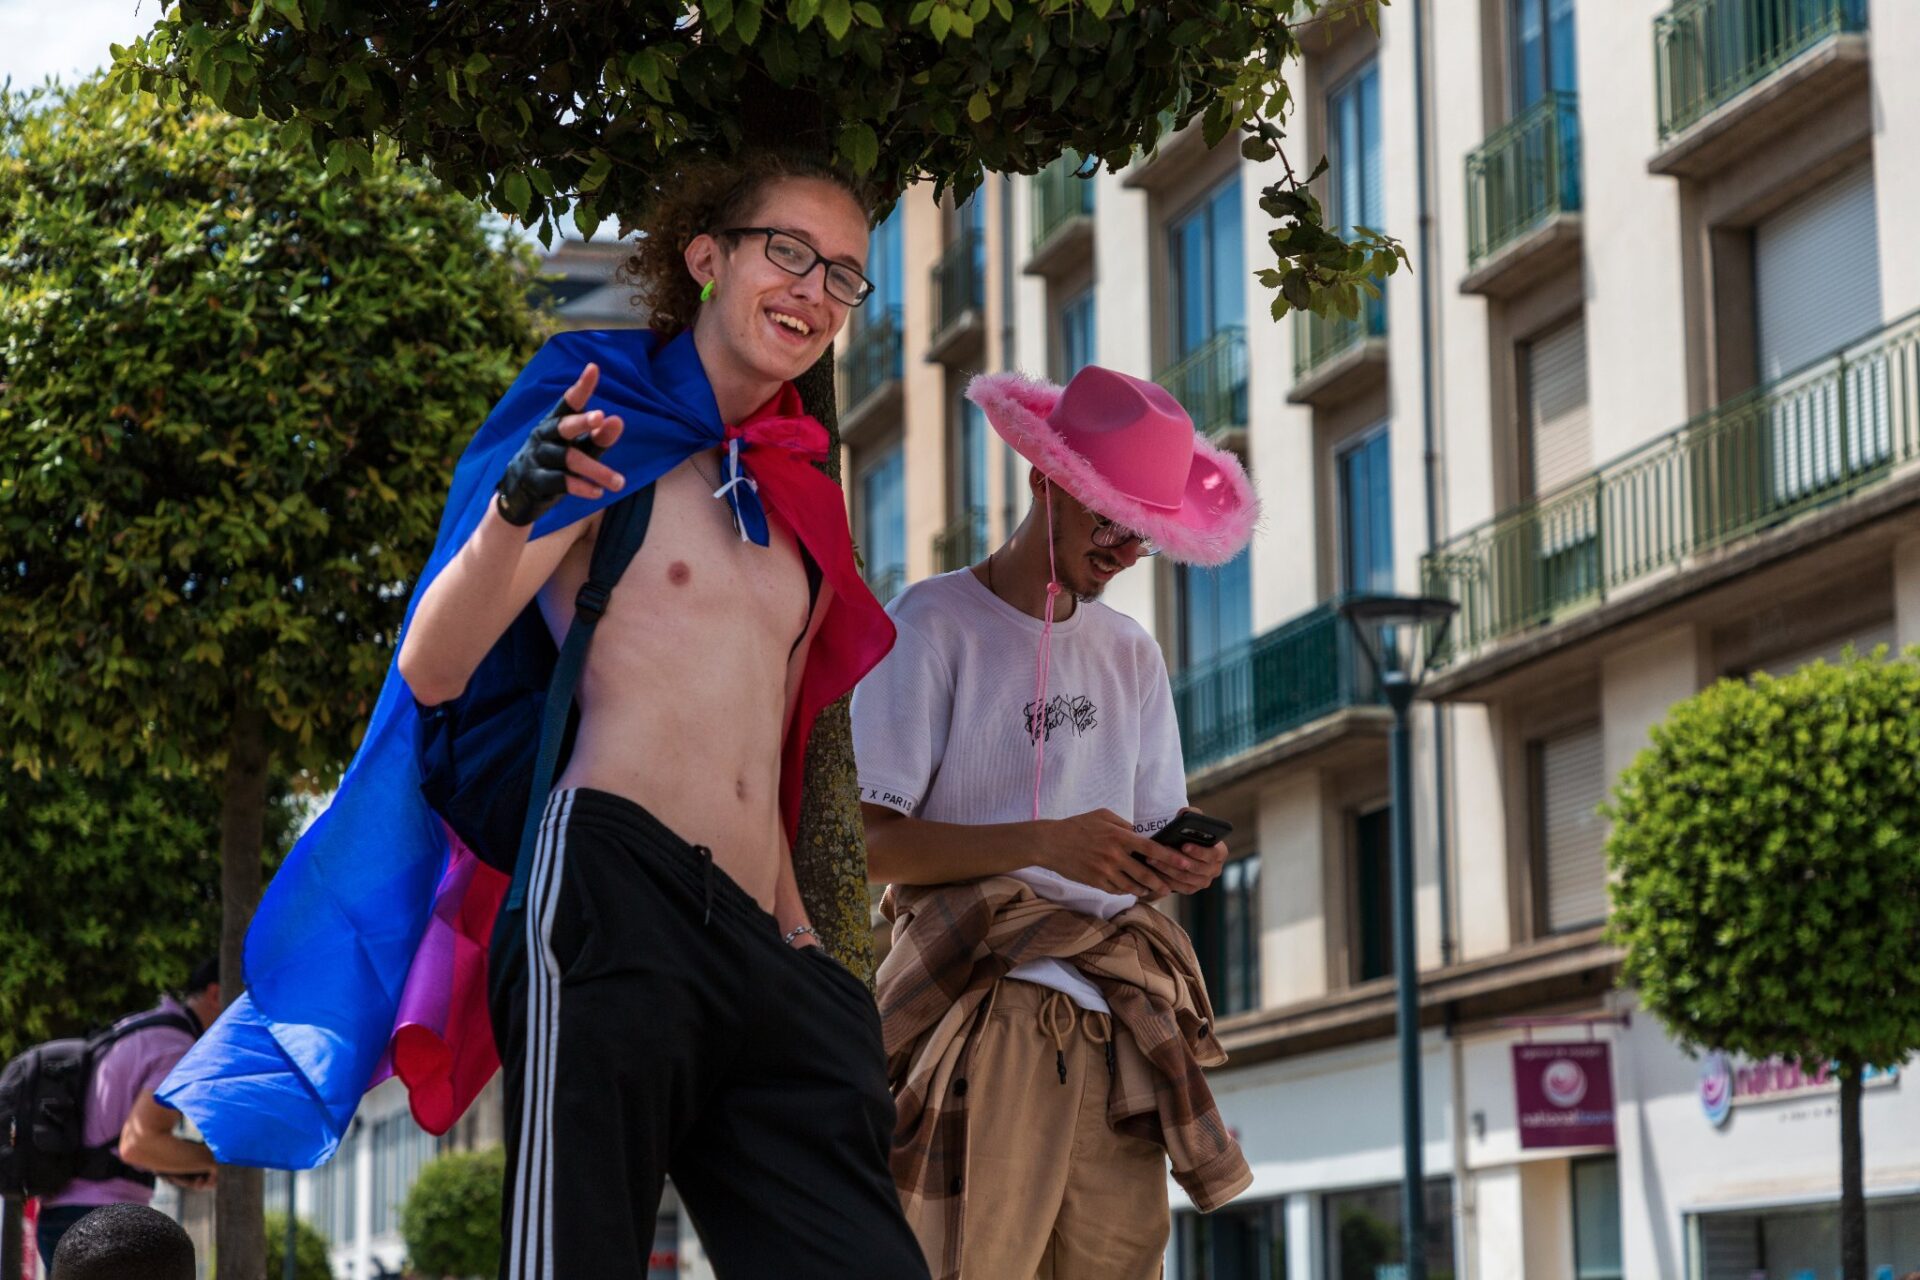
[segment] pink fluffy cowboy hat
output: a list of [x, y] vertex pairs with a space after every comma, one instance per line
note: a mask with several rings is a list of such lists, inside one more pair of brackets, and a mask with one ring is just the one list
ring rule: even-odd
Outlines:
[[1259, 514], [1257, 499], [1237, 457], [1199, 438], [1188, 414], [1167, 390], [1155, 383], [1097, 366], [1086, 366], [1064, 387], [1012, 372], [975, 376], [967, 386], [966, 396], [981, 407], [998, 433], [1020, 454], [1095, 513], [1145, 536], [1173, 561], [1216, 566], [1234, 558], [1249, 542]]

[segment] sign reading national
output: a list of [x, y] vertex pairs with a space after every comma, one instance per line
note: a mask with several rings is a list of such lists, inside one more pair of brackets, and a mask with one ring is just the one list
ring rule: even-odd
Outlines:
[[1512, 1046], [1519, 1134], [1522, 1148], [1611, 1147], [1615, 1141], [1615, 1111], [1608, 1042], [1525, 1043]]

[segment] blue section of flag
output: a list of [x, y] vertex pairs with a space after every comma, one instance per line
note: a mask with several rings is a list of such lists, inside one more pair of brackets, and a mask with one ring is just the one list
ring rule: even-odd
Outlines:
[[[263, 897], [245, 945], [246, 990], [164, 1081], [158, 1097], [189, 1116], [223, 1163], [291, 1169], [313, 1167], [332, 1155], [386, 1051], [408, 970], [424, 933], [449, 851], [442, 824], [421, 798], [414, 749], [417, 708], [395, 665], [390, 667], [366, 734], [332, 802], [301, 838]], [[724, 425], [689, 333], [665, 343], [646, 330], [561, 333], [548, 342], [515, 381], [465, 451], [456, 469], [435, 547], [406, 608], [409, 622], [425, 589], [476, 528], [510, 459], [589, 361], [599, 364], [600, 378], [589, 406], [623, 418], [623, 435], [602, 459], [625, 477], [625, 489], [592, 501], [567, 496], [534, 525], [533, 538], [565, 527], [658, 478], [691, 454], [725, 443]], [[754, 487], [740, 482], [727, 495], [744, 532], [763, 547], [768, 541], [766, 516]], [[476, 672], [468, 688], [480, 693], [526, 677], [500, 645]], [[514, 626], [544, 626], [531, 605]]]

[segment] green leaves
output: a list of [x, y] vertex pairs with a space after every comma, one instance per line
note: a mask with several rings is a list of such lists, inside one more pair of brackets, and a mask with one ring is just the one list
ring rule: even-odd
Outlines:
[[476, 1152], [448, 1152], [425, 1165], [402, 1207], [399, 1221], [412, 1267], [430, 1275], [479, 1275], [496, 1268], [500, 1249], [499, 1203], [504, 1176], [504, 1155], [498, 1146]]
[[[199, 106], [185, 111], [93, 81], [28, 101], [9, 97], [11, 161], [0, 169], [0, 255], [15, 266], [0, 283], [0, 336], [12, 389], [0, 401], [0, 514], [11, 572], [0, 577], [0, 724], [7, 728], [5, 770], [155, 770], [192, 778], [219, 765], [230, 711], [242, 695], [269, 709], [274, 757], [324, 786], [345, 765], [391, 657], [407, 589], [431, 545], [452, 461], [522, 361], [534, 337], [521, 248], [499, 249], [481, 209], [377, 147], [307, 117], [241, 122]], [[503, 171], [501, 189], [533, 210], [564, 180], [542, 160]], [[324, 165], [304, 148], [323, 137]]]
[[1920, 965], [1910, 948], [1888, 945], [1920, 928], [1920, 662], [1911, 657], [1890, 662], [1850, 656], [1837, 665], [1816, 664], [1785, 677], [1721, 682], [1672, 708], [1645, 751], [1622, 775], [1606, 814], [1614, 825], [1607, 848], [1615, 883], [1611, 937], [1626, 949], [1623, 977], [1638, 988], [1642, 1000], [1685, 1044], [1767, 1057], [1778, 1054], [1883, 1064], [1901, 1062], [1920, 1047]]
[[879, 147], [878, 140], [872, 128], [862, 123], [855, 123], [841, 128], [837, 144], [838, 149], [852, 167], [855, 174], [863, 176], [871, 172], [877, 163]]
[[[450, 186], [551, 235], [582, 195], [604, 214], [640, 219], [659, 188], [692, 160], [760, 146], [835, 153], [886, 202], [916, 181], [971, 190], [985, 172], [1035, 173], [1069, 150], [1117, 170], [1179, 122], [1197, 122], [1209, 145], [1237, 145], [1251, 161], [1286, 163], [1282, 129], [1291, 105], [1285, 64], [1299, 53], [1293, 22], [1362, 21], [1369, 6], [1298, 5], [1294, 0], [1184, 0], [1170, 7], [1111, 0], [710, 0], [698, 6], [438, 6], [398, 13], [356, 0], [257, 0], [237, 15], [229, 5], [187, 4], [116, 55], [116, 75], [127, 88], [210, 97], [237, 112], [305, 122], [336, 177], [368, 174], [360, 149], [382, 138]], [[1343, 311], [1406, 259], [1396, 242], [1329, 231], [1316, 202], [1291, 205], [1286, 235], [1272, 241], [1276, 308]], [[1305, 194], [1291, 169], [1276, 184]]]

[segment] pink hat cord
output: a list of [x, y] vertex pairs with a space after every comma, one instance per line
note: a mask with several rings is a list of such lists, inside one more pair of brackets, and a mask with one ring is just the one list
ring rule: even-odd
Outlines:
[[1044, 769], [1044, 751], [1047, 734], [1047, 698], [1050, 670], [1050, 651], [1056, 598], [1062, 589], [1057, 577], [1057, 567], [1055, 563], [1050, 481], [1043, 476], [1043, 490], [1047, 520], [1047, 541], [1049, 561], [1049, 581], [1047, 586], [1045, 619], [1037, 651], [1036, 668], [1036, 698], [1029, 722], [1035, 737], [1034, 785], [1032, 807], [1032, 820], [1039, 821], [1041, 814], [1041, 798]]

